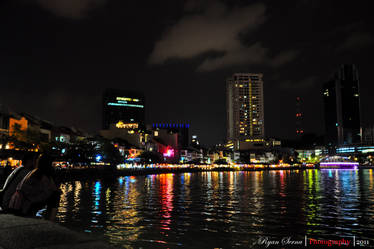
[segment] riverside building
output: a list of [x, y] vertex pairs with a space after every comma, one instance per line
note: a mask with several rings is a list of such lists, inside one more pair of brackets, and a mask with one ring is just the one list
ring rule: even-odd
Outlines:
[[234, 145], [235, 149], [241, 149], [240, 142], [260, 143], [264, 143], [264, 108], [263, 85], [263, 74], [259, 73], [236, 73], [226, 80], [227, 108], [227, 140]]

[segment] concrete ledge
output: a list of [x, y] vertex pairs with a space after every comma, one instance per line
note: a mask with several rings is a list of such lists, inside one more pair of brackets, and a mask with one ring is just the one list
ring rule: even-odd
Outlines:
[[28, 249], [32, 248], [45, 249], [60, 249], [64, 248], [75, 249], [77, 248], [82, 249], [97, 249], [101, 248], [106, 249], [115, 248], [108, 244], [87, 235], [78, 233], [56, 224], [45, 220], [34, 218], [26, 218], [5, 214], [0, 214], [0, 249]]

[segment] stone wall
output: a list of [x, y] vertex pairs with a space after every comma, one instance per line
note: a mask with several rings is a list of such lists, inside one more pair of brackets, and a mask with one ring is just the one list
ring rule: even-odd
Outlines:
[[0, 214], [0, 249], [29, 249], [33, 248], [44, 249], [61, 249], [65, 248], [74, 249], [105, 249], [114, 248], [102, 241], [98, 241], [98, 240], [85, 234], [81, 234], [70, 230], [62, 226], [49, 221], [36, 218], [26, 218], [5, 214]]

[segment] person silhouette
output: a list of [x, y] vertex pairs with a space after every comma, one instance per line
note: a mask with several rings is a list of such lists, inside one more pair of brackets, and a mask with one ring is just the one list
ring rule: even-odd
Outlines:
[[9, 203], [12, 196], [15, 192], [18, 185], [26, 175], [34, 169], [36, 164], [36, 161], [38, 154], [33, 152], [27, 152], [24, 156], [22, 160], [22, 166], [19, 167], [12, 171], [6, 179], [3, 187], [0, 191], [0, 206], [3, 212], [5, 213], [9, 211]]
[[[52, 165], [52, 158], [46, 154], [41, 154], [37, 160], [37, 168], [28, 173], [22, 181], [17, 187], [17, 191], [21, 192], [21, 195], [13, 195], [9, 203], [9, 207], [13, 212], [15, 214], [25, 216], [36, 216], [37, 212], [47, 206], [47, 211], [46, 218], [49, 220], [54, 221], [56, 216], [60, 198], [60, 192], [54, 181], [54, 169]], [[17, 200], [17, 198], [21, 198], [23, 200]]]

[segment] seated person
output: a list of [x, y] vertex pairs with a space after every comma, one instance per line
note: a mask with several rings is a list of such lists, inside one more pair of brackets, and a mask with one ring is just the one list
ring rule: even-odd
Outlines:
[[[14, 195], [12, 197], [9, 204], [9, 209], [15, 214], [25, 216], [35, 216], [37, 212], [47, 206], [47, 219], [54, 221], [59, 203], [60, 196], [60, 192], [55, 183], [53, 178], [54, 174], [54, 170], [52, 164], [52, 158], [44, 154], [37, 159], [37, 168], [28, 173], [22, 181], [17, 187], [17, 191], [21, 192], [21, 197]], [[20, 197], [20, 201], [16, 199]]]
[[2, 189], [0, 191], [0, 206], [2, 210], [4, 213], [8, 212], [9, 201], [16, 190], [17, 186], [28, 173], [32, 171], [35, 167], [35, 163], [37, 158], [37, 154], [35, 153], [26, 153], [23, 158], [22, 161], [22, 166], [19, 167], [14, 170], [13, 171], [7, 178]]

